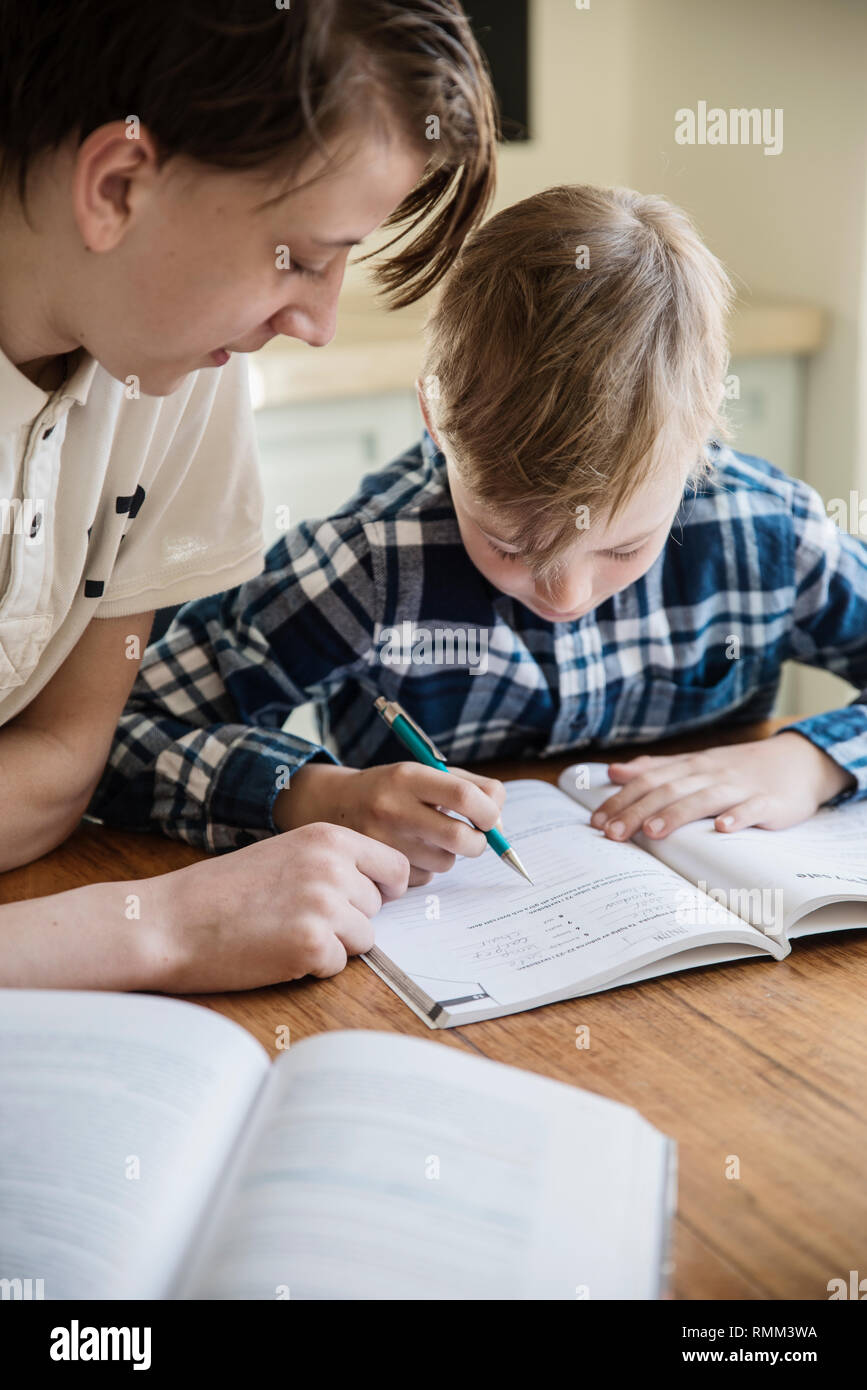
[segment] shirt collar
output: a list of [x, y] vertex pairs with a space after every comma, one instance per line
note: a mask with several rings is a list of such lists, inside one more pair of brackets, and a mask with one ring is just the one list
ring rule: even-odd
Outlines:
[[[52, 395], [34, 384], [0, 350], [0, 435], [9, 433], [34, 420], [46, 406]], [[86, 403], [98, 363], [81, 346], [68, 356], [67, 378], [58, 391], [58, 400], [82, 405]]]
[[429, 433], [427, 429], [423, 427], [421, 442], [421, 448], [422, 454], [426, 462], [434, 467], [445, 467], [446, 462], [444, 454], [440, 450]]

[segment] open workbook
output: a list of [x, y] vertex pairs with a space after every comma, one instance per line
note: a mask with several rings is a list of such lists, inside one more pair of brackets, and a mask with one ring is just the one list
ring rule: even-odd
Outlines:
[[510, 781], [504, 815], [506, 834], [534, 882], [532, 887], [487, 851], [478, 859], [458, 860], [453, 869], [383, 907], [376, 919], [376, 946], [363, 958], [430, 1026], [442, 1028], [492, 1018], [698, 966], [744, 958], [783, 959], [796, 936], [867, 926], [867, 802], [825, 808], [804, 824], [785, 831], [745, 830], [730, 834], [715, 831], [712, 820], [695, 821], [656, 843], [640, 833], [633, 842], [614, 843], [589, 824], [591, 812], [613, 793], [604, 764], [585, 764], [564, 770], [558, 787], [538, 780]]
[[675, 1145], [633, 1110], [603, 1097], [468, 1054], [459, 1045], [377, 1032], [332, 1032], [294, 1043], [274, 1061], [243, 1028], [204, 1007], [155, 996], [0, 989], [0, 1276], [4, 1298], [87, 1299], [651, 1299], [663, 1293], [675, 1183]]

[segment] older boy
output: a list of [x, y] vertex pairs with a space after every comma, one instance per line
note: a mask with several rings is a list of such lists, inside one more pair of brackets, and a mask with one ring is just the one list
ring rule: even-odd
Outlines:
[[[281, 332], [320, 347], [330, 340], [348, 248], [385, 221], [416, 233], [378, 272], [396, 303], [409, 302], [437, 281], [486, 205], [491, 186], [494, 125], [488, 79], [459, 4], [323, 1], [278, 9], [266, 0], [155, 1], [143, 12], [118, 0], [33, 7], [0, 0], [0, 489], [5, 505], [0, 551], [0, 870], [23, 864], [58, 845], [79, 822], [99, 777], [157, 607], [198, 597], [250, 578], [261, 569], [261, 505], [243, 355]], [[0, 984], [180, 989], [241, 987], [339, 969], [372, 938], [368, 920], [386, 895], [401, 892], [409, 869], [399, 853], [345, 829], [319, 826], [221, 862], [141, 883], [104, 884], [0, 909]], [[430, 109], [440, 114], [441, 138], [433, 148], [423, 137]]]
[[[183, 608], [165, 638], [147, 654], [93, 809], [115, 824], [149, 826], [219, 851], [318, 819], [351, 826], [401, 849], [412, 862], [414, 883], [483, 847], [481, 836], [441, 812], [456, 778], [403, 761], [401, 748], [371, 707], [377, 694], [398, 700], [452, 760], [550, 755], [596, 743], [609, 746], [767, 716], [787, 658], [822, 666], [867, 686], [867, 548], [836, 530], [813, 491], [767, 464], [705, 440], [719, 434], [729, 282], [684, 215], [660, 198], [581, 187], [552, 188], [499, 213], [470, 239], [446, 281], [428, 332], [423, 442], [378, 474], [328, 520], [303, 524], [270, 550], [264, 575], [227, 593]], [[611, 770], [623, 786], [593, 818], [609, 837], [663, 836], [689, 819], [712, 815], [719, 830], [793, 825], [829, 801], [867, 794], [867, 709], [864, 696], [852, 706], [798, 722], [772, 739], [674, 758], [641, 758]], [[291, 709], [312, 698], [343, 762], [281, 730]], [[486, 829], [503, 799], [499, 784], [481, 782], [459, 808]]]

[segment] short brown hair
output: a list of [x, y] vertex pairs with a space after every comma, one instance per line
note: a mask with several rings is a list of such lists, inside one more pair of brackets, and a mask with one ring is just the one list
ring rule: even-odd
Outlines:
[[687, 215], [661, 197], [582, 186], [556, 186], [498, 212], [468, 240], [440, 292], [426, 328], [425, 382], [436, 382], [429, 404], [435, 424], [465, 485], [478, 501], [496, 508], [539, 572], [551, 566], [575, 534], [576, 508], [587, 505], [590, 516], [615, 516], [671, 441], [695, 454], [695, 473], [702, 472], [704, 446], [712, 434], [726, 435], [720, 412], [727, 358], [725, 321], [733, 289], [721, 265], [701, 241]]
[[[181, 155], [219, 168], [292, 168], [335, 130], [387, 115], [432, 156], [421, 181], [384, 225], [401, 229], [387, 247], [415, 232], [411, 241], [377, 265], [374, 274], [393, 308], [410, 303], [434, 286], [451, 264], [466, 234], [482, 219], [493, 190], [497, 124], [489, 74], [458, 0], [293, 0], [290, 9], [277, 9], [273, 0], [149, 0], [145, 8], [125, 0], [59, 0], [52, 4], [0, 0], [0, 183], [16, 182], [19, 198], [26, 209], [28, 172], [36, 158], [75, 136], [80, 144], [98, 126], [135, 114], [154, 138], [162, 161]], [[430, 115], [439, 121], [437, 140], [425, 140]]]

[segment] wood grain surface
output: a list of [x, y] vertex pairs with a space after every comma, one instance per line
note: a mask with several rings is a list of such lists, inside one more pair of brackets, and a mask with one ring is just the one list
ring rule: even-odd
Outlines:
[[[373, 1028], [420, 1036], [575, 1084], [633, 1106], [679, 1143], [679, 1204], [675, 1230], [673, 1296], [680, 1299], [827, 1299], [827, 1282], [854, 1269], [867, 1276], [867, 1215], [865, 1089], [867, 1070], [867, 930], [797, 941], [789, 958], [707, 967], [495, 1020], [435, 1032], [430, 1030], [357, 958], [333, 979], [303, 981], [254, 991], [191, 997], [242, 1024], [274, 1055], [278, 1028], [289, 1026], [292, 1041], [332, 1028]], [[0, 898], [5, 902], [57, 892], [87, 883], [158, 875], [206, 856], [161, 836], [123, 834], [84, 823], [62, 847], [34, 863], [0, 876]], [[638, 752], [667, 752], [767, 736], [782, 720], [638, 749], [616, 749], [619, 760]], [[553, 781], [568, 762], [615, 754], [584, 749], [568, 758], [529, 764], [491, 763], [477, 769], [505, 779], [533, 776]], [[575, 1047], [578, 1026], [590, 1028], [590, 1048]], [[725, 1176], [737, 1158], [740, 1178]], [[773, 835], [769, 833], [769, 869], [773, 863]]]

